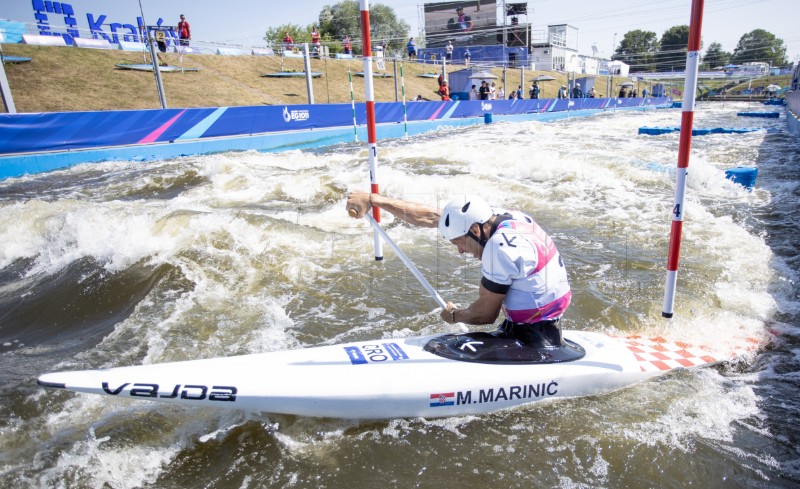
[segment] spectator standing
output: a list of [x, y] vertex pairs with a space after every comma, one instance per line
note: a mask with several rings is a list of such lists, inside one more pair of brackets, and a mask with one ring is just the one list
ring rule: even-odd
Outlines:
[[644, 88], [642, 92], [642, 96], [643, 98], [647, 98], [648, 92], [646, 88]]
[[287, 30], [283, 39], [284, 49], [286, 51], [290, 51], [292, 50], [294, 45], [294, 41], [292, 37]]
[[480, 96], [477, 89], [476, 90], [476, 85], [473, 84], [469, 93], [469, 100], [479, 100]]
[[318, 57], [321, 53], [321, 36], [316, 25], [312, 29], [311, 36], [312, 46], [312, 50], [316, 52]]
[[342, 42], [344, 51], [344, 54], [348, 54], [348, 55], [352, 54], [352, 49], [351, 40], [349, 36], [350, 35], [345, 34], [345, 35]]
[[490, 90], [489, 99], [492, 100], [496, 100], [497, 98], [497, 91], [495, 82], [492, 82], [490, 86]]
[[469, 68], [471, 59], [471, 55], [469, 49], [467, 48], [466, 47], [464, 55], [465, 65], [468, 69]]
[[591, 98], [596, 98], [596, 92], [594, 87], [591, 87], [591, 88], [588, 93], [588, 97]]
[[530, 90], [529, 89], [529, 94], [531, 99], [538, 99], [539, 97], [540, 89], [537, 81], [534, 81]]
[[479, 89], [479, 99], [482, 100], [489, 100], [490, 93], [490, 89], [487, 82], [485, 80], [481, 82], [481, 86]]
[[557, 97], [559, 99], [567, 99], [568, 97], [568, 93], [565, 85], [562, 85], [558, 92]]
[[417, 55], [416, 46], [416, 44], [413, 37], [411, 38], [410, 38], [407, 44], [408, 55], [409, 59], [416, 59]]
[[447, 61], [451, 61], [454, 47], [451, 41], [448, 41], [448, 43], [445, 49], [445, 58]]
[[[166, 53], [167, 50], [166, 35], [165, 31], [161, 30], [156, 30], [154, 33], [155, 38], [158, 49], [161, 53]], [[166, 63], [163, 63], [159, 56], [159, 65], [166, 65]]]
[[624, 86], [622, 87], [620, 87], [618, 98], [625, 98], [626, 96], [626, 91]]
[[444, 80], [440, 86], [439, 91], [440, 96], [442, 101], [449, 101], [451, 100], [449, 94], [449, 88], [448, 84], [446, 80]]
[[179, 23], [177, 24], [177, 28], [179, 39], [179, 44], [182, 46], [189, 46], [191, 35], [190, 26], [189, 22], [185, 20], [184, 14], [181, 14]]
[[574, 98], [578, 99], [583, 98], [583, 93], [580, 87], [576, 84], [573, 89], [572, 92], [572, 98]]
[[521, 99], [523, 98], [522, 93], [522, 89], [520, 84], [516, 92], [516, 97], [514, 98]]

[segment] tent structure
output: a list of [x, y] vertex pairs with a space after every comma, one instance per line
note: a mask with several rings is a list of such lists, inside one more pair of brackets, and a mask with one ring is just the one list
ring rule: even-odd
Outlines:
[[497, 76], [486, 70], [474, 68], [470, 68], [451, 72], [448, 76], [451, 94], [460, 92], [467, 93], [470, 91], [472, 85], [480, 86], [482, 81], [486, 81], [489, 83], [499, 78]]

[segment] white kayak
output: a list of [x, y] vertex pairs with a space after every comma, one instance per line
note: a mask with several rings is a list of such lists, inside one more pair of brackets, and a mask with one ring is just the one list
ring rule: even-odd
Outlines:
[[484, 413], [543, 400], [593, 395], [613, 391], [674, 369], [700, 366], [721, 361], [701, 349], [656, 338], [616, 338], [592, 332], [564, 331], [565, 347], [532, 350], [512, 340], [481, 333], [374, 340], [303, 349], [170, 363], [44, 374], [37, 380], [41, 386], [102, 395], [180, 404], [307, 416], [364, 419], [416, 417], [440, 417]]

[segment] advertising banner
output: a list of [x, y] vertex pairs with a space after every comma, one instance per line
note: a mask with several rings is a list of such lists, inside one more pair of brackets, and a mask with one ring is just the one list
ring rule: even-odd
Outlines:
[[[347, 128], [347, 134], [352, 137], [353, 111], [351, 104], [315, 104], [308, 105], [256, 106], [75, 112], [0, 114], [0, 156], [5, 155], [52, 151], [67, 152], [84, 149], [178, 143], [184, 141], [250, 137], [266, 134], [302, 134], [307, 131], [306, 139], [316, 139], [317, 130], [329, 128]], [[497, 115], [515, 115], [583, 110], [606, 110], [644, 106], [659, 106], [671, 101], [666, 98], [606, 98], [600, 99], [534, 99], [445, 102], [434, 101], [408, 103], [384, 102], [375, 104], [376, 123], [380, 125], [399, 126], [406, 116], [408, 121], [428, 121], [465, 118], [483, 118], [486, 113]], [[366, 125], [366, 111], [363, 102], [356, 105], [357, 125]], [[0, 164], [0, 178], [9, 175]], [[143, 155], [150, 150], [141, 150]]]

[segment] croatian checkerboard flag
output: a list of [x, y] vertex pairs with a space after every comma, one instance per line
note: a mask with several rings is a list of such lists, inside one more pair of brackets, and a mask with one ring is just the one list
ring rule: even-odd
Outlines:
[[447, 393], [436, 393], [430, 395], [430, 407], [452, 406], [456, 403], [454, 401], [455, 395], [454, 391]]

